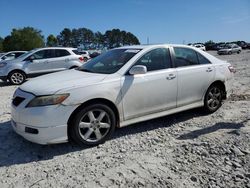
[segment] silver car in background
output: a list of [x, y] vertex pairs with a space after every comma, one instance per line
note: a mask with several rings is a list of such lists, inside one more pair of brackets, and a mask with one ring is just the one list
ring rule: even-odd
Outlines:
[[230, 55], [234, 53], [238, 53], [239, 54], [241, 52], [242, 48], [236, 44], [228, 44], [224, 45], [220, 50], [219, 49], [217, 53], [220, 55]]
[[17, 85], [21, 84], [29, 77], [33, 77], [48, 73], [70, 69], [75, 68], [81, 66], [84, 61], [83, 57], [81, 55], [77, 55], [77, 49], [73, 48], [49, 47], [51, 48], [41, 48], [32, 50], [20, 56], [16, 59], [4, 61], [0, 61], [0, 78], [4, 81], [9, 80], [12, 84]]
[[0, 54], [0, 61], [7, 60], [11, 60], [17, 58], [27, 52], [28, 51], [11, 51], [9, 52]]

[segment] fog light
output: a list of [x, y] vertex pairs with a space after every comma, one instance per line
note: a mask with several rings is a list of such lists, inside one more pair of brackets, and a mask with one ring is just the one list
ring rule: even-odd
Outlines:
[[38, 134], [38, 130], [33, 128], [27, 127], [25, 127], [25, 132], [27, 133], [34, 134]]

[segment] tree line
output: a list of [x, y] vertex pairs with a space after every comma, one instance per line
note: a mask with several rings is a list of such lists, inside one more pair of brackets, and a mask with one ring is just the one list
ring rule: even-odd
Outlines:
[[117, 29], [108, 30], [104, 33], [98, 32], [93, 32], [92, 30], [85, 28], [75, 28], [73, 29], [65, 28], [56, 36], [51, 34], [46, 38], [42, 35], [42, 31], [31, 27], [26, 27], [18, 29], [14, 28], [9, 35], [4, 38], [0, 38], [0, 51], [28, 50], [27, 51], [34, 49], [47, 46], [50, 47], [60, 46], [67, 47], [75, 47], [75, 48], [79, 47], [85, 49], [105, 49], [103, 48], [109, 49], [121, 46], [128, 45], [133, 45], [140, 44], [139, 40], [135, 35], [130, 32], [124, 31]]

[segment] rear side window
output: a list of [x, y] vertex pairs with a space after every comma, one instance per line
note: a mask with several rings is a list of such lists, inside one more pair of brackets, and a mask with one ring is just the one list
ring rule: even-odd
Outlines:
[[55, 52], [55, 57], [62, 57], [70, 55], [70, 54], [67, 50], [61, 49], [56, 49]]
[[170, 53], [168, 49], [164, 48], [159, 48], [151, 51], [142, 56], [135, 64], [136, 65], [143, 65], [147, 67], [147, 71], [152, 71], [164, 69], [172, 67], [171, 66], [171, 62]]
[[178, 67], [188, 66], [195, 65], [199, 64], [198, 58], [196, 52], [194, 50], [187, 48], [178, 47], [174, 47], [175, 59], [175, 66]]
[[73, 54], [80, 55], [82, 54], [77, 50], [71, 50], [75, 53]]
[[197, 52], [198, 60], [199, 60], [199, 64], [202, 64], [200, 65], [205, 64], [211, 64], [211, 62], [206, 58], [204, 56]]

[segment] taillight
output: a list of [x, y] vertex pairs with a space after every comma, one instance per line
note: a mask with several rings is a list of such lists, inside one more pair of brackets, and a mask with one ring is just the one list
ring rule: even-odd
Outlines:
[[231, 73], [235, 73], [236, 71], [234, 67], [230, 65], [229, 67], [228, 65], [228, 68]]
[[79, 57], [79, 59], [82, 63], [84, 60], [84, 58], [83, 57]]

